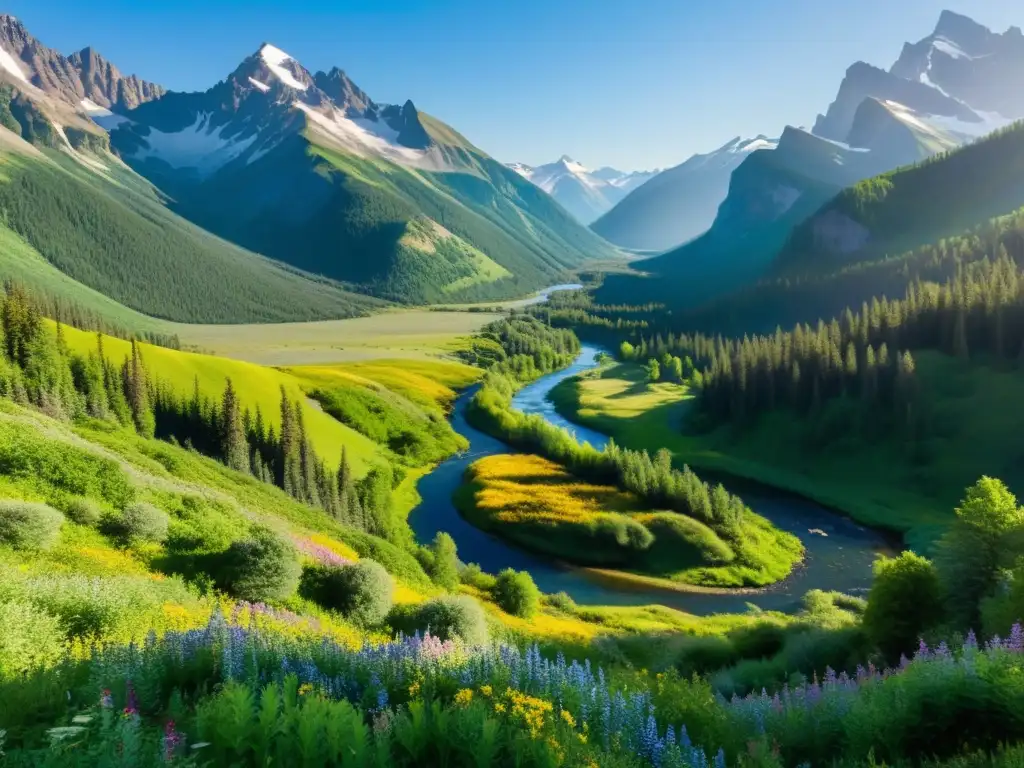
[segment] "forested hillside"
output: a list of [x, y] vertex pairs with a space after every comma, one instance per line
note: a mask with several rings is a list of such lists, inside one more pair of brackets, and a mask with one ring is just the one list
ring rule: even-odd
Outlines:
[[[135, 187], [128, 186], [132, 173], [113, 164], [108, 175], [85, 169], [71, 159], [57, 155], [48, 159], [21, 154], [4, 154], [3, 159], [4, 178], [0, 181], [0, 205], [5, 227], [18, 235], [49, 263], [74, 280], [148, 316], [188, 322], [262, 322], [320, 319], [361, 315], [380, 304], [345, 291], [340, 285], [298, 273], [217, 238], [176, 216], [136, 176]], [[41, 275], [34, 288], [46, 292], [56, 276]]]
[[830, 271], [850, 262], [889, 255], [955, 234], [986, 219], [1008, 213], [1024, 204], [1024, 197], [1019, 180], [1024, 168], [1024, 124], [1018, 123], [964, 148], [936, 156], [918, 164], [863, 181], [842, 192], [794, 230], [778, 257], [776, 272], [791, 273]]

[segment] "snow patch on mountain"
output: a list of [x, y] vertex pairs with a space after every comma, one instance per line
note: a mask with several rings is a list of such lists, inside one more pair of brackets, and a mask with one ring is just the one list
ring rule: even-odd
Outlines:
[[280, 49], [270, 44], [265, 44], [260, 50], [260, 57], [274, 75], [287, 86], [297, 90], [303, 91], [307, 90], [307, 86], [297, 79], [294, 74], [284, 66], [285, 62], [295, 61], [292, 57]]
[[113, 113], [109, 110], [99, 105], [87, 98], [80, 101], [80, 105], [89, 117], [110, 117]]
[[87, 98], [80, 101], [79, 105], [86, 115], [92, 119], [98, 125], [108, 131], [112, 130], [122, 123], [130, 123], [131, 121], [126, 117], [114, 113], [110, 110], [97, 104], [90, 99]]
[[769, 140], [762, 137], [757, 138], [746, 142], [741, 142], [727, 151], [734, 153], [750, 153], [761, 149], [772, 150], [776, 149], [778, 145], [778, 141]]
[[340, 141], [346, 148], [361, 154], [378, 155], [399, 163], [416, 164], [427, 155], [424, 151], [405, 147], [398, 143], [399, 132], [389, 126], [384, 120], [364, 118], [350, 118], [343, 112], [332, 106], [327, 114], [297, 100], [293, 105], [307, 115], [312, 122], [331, 138]]
[[941, 138], [953, 137], [963, 142], [981, 138], [1014, 122], [994, 112], [973, 112], [980, 118], [977, 122], [961, 120], [955, 117], [919, 113], [900, 103], [888, 100], [884, 103], [896, 117], [911, 126], [927, 134]]
[[951, 41], [941, 37], [935, 39], [932, 43], [933, 49], [937, 50], [955, 59], [971, 59], [975, 58], [966, 53], [954, 43]]
[[29, 80], [21, 67], [13, 56], [0, 46], [0, 68], [27, 84], [29, 84]]
[[136, 155], [137, 159], [156, 158], [175, 168], [182, 169], [193, 168], [202, 176], [208, 176], [238, 157], [256, 141], [257, 134], [244, 138], [227, 138], [222, 136], [222, 130], [209, 125], [210, 113], [200, 113], [193, 124], [180, 131], [169, 133], [150, 127], [148, 134], [143, 137], [146, 144]]
[[264, 93], [268, 92], [270, 90], [270, 86], [251, 77], [248, 77], [248, 82], [259, 90]]

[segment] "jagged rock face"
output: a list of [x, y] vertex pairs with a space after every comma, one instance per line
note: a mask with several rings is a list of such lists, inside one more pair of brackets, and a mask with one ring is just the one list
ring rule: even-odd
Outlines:
[[1018, 27], [1012, 27], [1000, 35], [964, 16], [947, 11], [942, 14], [934, 33], [916, 44], [907, 44], [891, 70], [892, 74], [905, 79], [926, 83], [946, 94], [967, 104], [976, 110], [995, 112], [1012, 119], [1024, 117], [1024, 35]]
[[86, 99], [103, 108], [123, 112], [159, 97], [165, 92], [162, 87], [142, 80], [135, 76], [123, 76], [119, 70], [89, 47], [68, 57], [47, 47], [34, 38], [14, 16], [0, 16], [0, 46], [13, 57], [32, 85], [76, 108]]
[[314, 77], [315, 85], [330, 97], [341, 109], [363, 115], [368, 109], [375, 109], [376, 105], [368, 95], [355, 85], [343, 70], [335, 67], [326, 73], [318, 72]]
[[78, 73], [84, 90], [85, 97], [102, 107], [117, 111], [130, 110], [162, 96], [166, 91], [160, 86], [140, 79], [135, 75], [123, 76], [117, 68], [94, 51], [90, 46], [71, 55], [68, 59]]
[[813, 129], [814, 134], [834, 140], [846, 142], [853, 124], [857, 110], [866, 98], [896, 101], [922, 113], [948, 116], [970, 121], [974, 117], [969, 107], [946, 95], [935, 88], [919, 81], [905, 79], [863, 62], [858, 62], [849, 68], [839, 90], [837, 97], [824, 116], [819, 116]]

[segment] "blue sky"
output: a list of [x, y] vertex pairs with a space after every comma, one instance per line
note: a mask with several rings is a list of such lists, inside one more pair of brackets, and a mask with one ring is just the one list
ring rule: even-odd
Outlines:
[[264, 40], [277, 44], [313, 71], [339, 65], [378, 102], [401, 102], [410, 97], [419, 108], [442, 118], [498, 159], [539, 164], [567, 153], [586, 165], [633, 169], [671, 166], [696, 152], [711, 150], [737, 135], [778, 134], [786, 123], [808, 125], [832, 101], [846, 67], [859, 58], [888, 68], [904, 43], [930, 34], [943, 7], [960, 11], [1001, 32], [1010, 25], [1024, 26], [1024, 4], [1018, 0], [523, 0], [296, 0], [290, 3], [259, 0], [24, 0], [10, 0], [2, 7], [19, 18], [46, 44], [67, 54], [90, 44], [122, 69], [176, 90], [205, 89], [229, 73]]

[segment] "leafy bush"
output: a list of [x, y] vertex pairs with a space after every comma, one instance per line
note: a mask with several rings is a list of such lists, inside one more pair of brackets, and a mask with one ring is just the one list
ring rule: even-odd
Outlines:
[[730, 639], [741, 659], [758, 659], [772, 657], [781, 650], [786, 638], [786, 632], [784, 628], [772, 623], [762, 622], [735, 632], [730, 635]]
[[136, 502], [125, 508], [120, 516], [111, 520], [109, 527], [113, 533], [123, 539], [146, 542], [163, 543], [167, 538], [169, 526], [169, 518], [165, 512], [151, 504], [144, 502]]
[[233, 543], [225, 553], [218, 577], [218, 585], [237, 597], [253, 602], [286, 599], [296, 591], [301, 577], [301, 569], [294, 548], [266, 527], [255, 527], [247, 538]]
[[577, 605], [570, 595], [563, 591], [548, 595], [543, 598], [544, 602], [552, 608], [560, 612], [568, 614], [574, 614], [577, 609]]
[[496, 578], [491, 574], [484, 572], [478, 564], [474, 563], [470, 563], [463, 568], [460, 573], [460, 579], [462, 583], [484, 591], [490, 591], [495, 586]]
[[510, 568], [502, 571], [498, 576], [492, 594], [498, 605], [508, 613], [517, 616], [527, 618], [536, 613], [540, 605], [540, 593], [529, 572], [525, 571], [518, 572]]
[[102, 513], [98, 504], [92, 500], [85, 497], [73, 497], [64, 504], [64, 513], [69, 519], [78, 524], [91, 527], [97, 525], [101, 519]]
[[390, 574], [378, 563], [365, 559], [348, 566], [324, 566], [320, 565], [304, 568], [299, 593], [321, 605], [338, 611], [357, 624], [364, 626], [378, 625], [384, 620], [393, 605], [394, 581]]
[[455, 590], [459, 584], [459, 564], [457, 554], [456, 544], [450, 535], [444, 532], [438, 532], [431, 546], [432, 556], [430, 563], [429, 574], [435, 583], [449, 591]]
[[473, 645], [485, 644], [488, 640], [489, 634], [485, 615], [481, 606], [468, 595], [444, 596], [427, 602], [420, 607], [416, 615], [416, 622], [419, 629], [428, 630], [434, 635], [445, 641], [456, 636]]
[[16, 601], [0, 603], [0, 626], [3, 630], [0, 634], [0, 679], [22, 674], [42, 665], [54, 662], [62, 655], [64, 648], [64, 636], [58, 619], [45, 611], [27, 602]]
[[0, 542], [21, 550], [49, 550], [56, 543], [64, 517], [60, 512], [44, 504], [15, 500], [2, 500], [0, 504]]
[[942, 615], [941, 589], [937, 571], [930, 561], [911, 552], [905, 552], [896, 558], [883, 558], [876, 562], [874, 569], [875, 574], [864, 617], [864, 627], [870, 640], [879, 648], [889, 661], [896, 661], [902, 653], [910, 653], [916, 646], [922, 632], [928, 627], [940, 622]]

